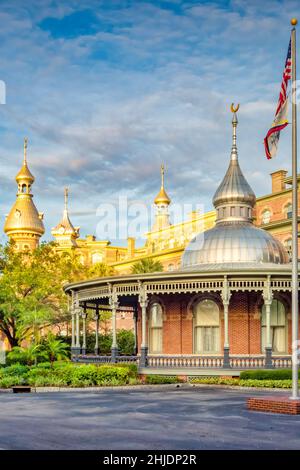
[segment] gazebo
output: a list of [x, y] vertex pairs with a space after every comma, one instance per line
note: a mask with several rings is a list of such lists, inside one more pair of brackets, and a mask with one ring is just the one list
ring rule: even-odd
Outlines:
[[[140, 374], [159, 373], [173, 375], [238, 375], [241, 370], [252, 368], [280, 368], [291, 367], [291, 266], [287, 252], [281, 243], [271, 235], [253, 224], [253, 211], [256, 199], [239, 166], [236, 141], [237, 117], [234, 111], [232, 123], [233, 129], [231, 157], [228, 169], [212, 200], [216, 210], [216, 226], [196, 236], [187, 247], [183, 255], [181, 268], [177, 271], [94, 279], [70, 284], [65, 287], [65, 292], [71, 296], [72, 330], [72, 359], [79, 362], [138, 362]], [[136, 346], [136, 355], [128, 357], [118, 355], [116, 316], [118, 309], [131, 309], [134, 318]], [[110, 356], [101, 355], [98, 338], [99, 330], [99, 318], [103, 309], [112, 309], [112, 347]], [[86, 327], [88, 321], [93, 321], [95, 332], [95, 348], [93, 353], [86, 351]]]

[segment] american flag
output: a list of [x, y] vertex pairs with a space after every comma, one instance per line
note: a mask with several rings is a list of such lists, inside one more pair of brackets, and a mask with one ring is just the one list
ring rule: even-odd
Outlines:
[[268, 132], [264, 140], [265, 152], [268, 159], [270, 159], [276, 155], [280, 135], [280, 131], [285, 128], [288, 124], [287, 117], [287, 109], [288, 101], [287, 90], [289, 82], [291, 78], [291, 70], [292, 66], [291, 53], [291, 41], [290, 39], [288, 50], [285, 66], [283, 74], [281, 86], [275, 117], [271, 127]]

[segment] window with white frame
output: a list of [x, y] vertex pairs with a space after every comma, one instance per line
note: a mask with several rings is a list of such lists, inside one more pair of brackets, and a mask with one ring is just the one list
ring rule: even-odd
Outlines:
[[[286, 353], [287, 349], [287, 325], [286, 313], [284, 305], [278, 299], [274, 299], [271, 305], [271, 335], [272, 349], [273, 353], [281, 354]], [[261, 315], [261, 340], [262, 352], [265, 352], [266, 342], [266, 310], [265, 305], [263, 305]]]
[[218, 305], [212, 299], [206, 299], [198, 302], [193, 308], [194, 324], [194, 353], [214, 354], [220, 352], [220, 314]]
[[93, 253], [92, 256], [92, 264], [94, 264], [99, 263], [103, 261], [103, 255], [100, 253]]
[[292, 203], [288, 203], [285, 207], [285, 210], [286, 218], [291, 219], [292, 217]]
[[264, 224], [268, 224], [270, 222], [271, 216], [271, 211], [268, 209], [267, 209], [262, 212], [262, 223]]
[[149, 323], [149, 352], [153, 354], [157, 354], [162, 353], [162, 349], [163, 327], [163, 313], [162, 306], [157, 302], [151, 304], [150, 308]]

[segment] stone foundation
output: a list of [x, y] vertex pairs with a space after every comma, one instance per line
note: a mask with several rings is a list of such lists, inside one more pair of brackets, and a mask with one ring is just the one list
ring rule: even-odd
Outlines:
[[275, 413], [284, 414], [296, 415], [300, 414], [300, 399], [293, 400], [286, 396], [275, 396], [267, 397], [256, 397], [248, 398], [247, 403], [247, 408], [250, 410], [255, 411]]

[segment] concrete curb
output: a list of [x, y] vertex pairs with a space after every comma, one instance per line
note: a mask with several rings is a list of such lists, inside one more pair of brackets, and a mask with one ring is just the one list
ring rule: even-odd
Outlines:
[[[162, 384], [154, 385], [148, 384], [140, 385], [110, 386], [81, 387], [76, 388], [70, 387], [31, 387], [31, 393], [40, 393], [63, 392], [100, 392], [109, 390], [114, 391], [134, 391], [132, 390], [141, 391], [159, 391], [163, 389], [168, 390], [173, 390], [181, 388], [208, 388], [253, 391], [274, 392], [288, 392], [292, 389], [278, 388], [252, 387], [229, 385], [207, 384], [179, 383], [177, 384]], [[12, 393], [12, 389], [0, 389], [0, 393]]]
[[[176, 384], [171, 384], [147, 385], [149, 384], [142, 385], [138, 384], [138, 385], [112, 386], [79, 387], [78, 388], [72, 387], [31, 387], [31, 393], [40, 393], [63, 392], [100, 392], [109, 390], [114, 391], [131, 391], [135, 390], [139, 391], [141, 390], [154, 391], [158, 391], [164, 389], [170, 390], [174, 390], [180, 388], [189, 388], [191, 384], [181, 383]], [[12, 389], [0, 389], [0, 393], [12, 393]]]
[[206, 387], [213, 388], [231, 389], [236, 390], [236, 389], [240, 390], [244, 390], [251, 391], [251, 390], [255, 391], [276, 392], [288, 392], [292, 389], [290, 388], [275, 388], [259, 387], [255, 387], [237, 386], [233, 385], [203, 384], [194, 384], [193, 383], [189, 384], [193, 387], [206, 388]]

